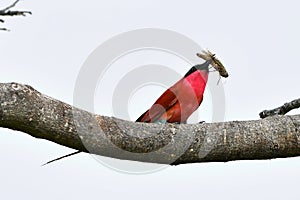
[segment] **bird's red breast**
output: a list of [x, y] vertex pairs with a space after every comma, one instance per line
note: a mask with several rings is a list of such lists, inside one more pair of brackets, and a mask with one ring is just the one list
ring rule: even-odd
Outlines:
[[195, 70], [192, 68], [187, 74], [186, 76], [181, 79], [176, 83], [164, 92], [149, 109], [136, 120], [138, 122], [146, 122], [151, 123], [156, 122], [167, 123], [165, 122], [174, 123], [181, 123], [186, 122], [188, 118], [199, 106], [203, 100], [203, 96], [208, 78], [208, 69], [202, 70]]

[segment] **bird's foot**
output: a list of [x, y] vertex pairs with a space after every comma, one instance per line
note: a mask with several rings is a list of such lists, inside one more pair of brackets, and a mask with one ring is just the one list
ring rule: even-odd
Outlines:
[[167, 122], [166, 120], [157, 120], [153, 123], [164, 124], [168, 123]]

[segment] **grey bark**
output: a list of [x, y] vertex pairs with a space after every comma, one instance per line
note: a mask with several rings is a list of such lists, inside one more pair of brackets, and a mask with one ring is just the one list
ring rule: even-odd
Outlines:
[[176, 164], [208, 162], [223, 162], [235, 160], [243, 160], [266, 159], [300, 156], [300, 115], [288, 116], [274, 116], [259, 120], [196, 124], [158, 124], [136, 123], [115, 118], [97, 115], [74, 107], [42, 94], [29, 86], [16, 83], [0, 83], [0, 127], [8, 128], [26, 133], [34, 137], [48, 140], [67, 147], [90, 153], [114, 158], [155, 163]]

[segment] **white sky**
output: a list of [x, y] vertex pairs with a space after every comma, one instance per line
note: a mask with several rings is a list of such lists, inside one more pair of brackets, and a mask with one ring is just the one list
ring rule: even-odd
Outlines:
[[[141, 28], [158, 28], [172, 30], [187, 36], [201, 45], [215, 51], [227, 68], [230, 74], [225, 84], [226, 106], [226, 120], [239, 120], [258, 119], [258, 114], [262, 109], [272, 108], [299, 97], [296, 91], [299, 80], [298, 52], [300, 31], [299, 24], [300, 14], [298, 1], [260, 1], [256, 0], [248, 1], [195, 1], [147, 0], [105, 1], [93, 0], [83, 1], [59, 0], [45, 1], [23, 1], [16, 8], [33, 11], [33, 16], [8, 18], [3, 26], [13, 30], [9, 32], [0, 32], [0, 82], [16, 82], [29, 84], [43, 93], [68, 103], [72, 104], [74, 87], [79, 70], [86, 59], [95, 48], [117, 34]], [[176, 199], [191, 198], [197, 196], [203, 199], [290, 199], [298, 197], [298, 184], [300, 162], [300, 158], [280, 159], [269, 161], [241, 161], [226, 163], [212, 163], [187, 165], [167, 168], [155, 173], [140, 175], [133, 175], [121, 173], [104, 166], [88, 155], [80, 154], [45, 167], [40, 167], [45, 161], [74, 151], [50, 142], [33, 138], [27, 135], [5, 129], [0, 129], [0, 156], [1, 160], [0, 171], [0, 199], [80, 199], [84, 198], [141, 199], [152, 199], [169, 198]], [[130, 104], [131, 113], [133, 119], [147, 108], [147, 104], [142, 111]], [[110, 110], [97, 107], [99, 114], [111, 115]], [[149, 98], [159, 95], [161, 91], [152, 88]], [[169, 64], [177, 64], [176, 58], [170, 58]], [[0, 7], [4, 7], [9, 0], [1, 1]], [[132, 162], [122, 161], [124, 165], [132, 165]], [[179, 71], [183, 75], [189, 66]], [[183, 65], [180, 60], [177, 65]], [[294, 115], [300, 111], [293, 111]]]

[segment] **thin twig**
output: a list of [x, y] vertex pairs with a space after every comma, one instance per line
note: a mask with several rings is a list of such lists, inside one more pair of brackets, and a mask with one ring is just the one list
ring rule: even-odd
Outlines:
[[2, 11], [4, 12], [10, 9], [11, 8], [15, 7], [16, 5], [20, 0], [16, 0], [14, 3], [7, 7], [1, 10]]
[[[16, 0], [15, 2], [5, 8], [1, 10], [0, 11], [0, 16], [26, 16], [26, 14], [33, 14], [29, 11], [11, 11], [10, 9], [16, 6], [16, 4], [21, 0]], [[0, 28], [0, 31], [8, 31], [8, 29], [4, 28]], [[0, 19], [0, 22], [3, 23], [4, 23], [4, 20]]]
[[300, 98], [295, 100], [294, 100], [290, 102], [286, 103], [283, 105], [277, 108], [270, 110], [265, 110], [259, 113], [260, 117], [261, 118], [265, 118], [270, 116], [279, 115], [284, 115], [290, 111], [294, 109], [296, 109], [300, 107]]
[[44, 166], [56, 161], [60, 160], [64, 158], [69, 157], [73, 155], [75, 155], [79, 153], [81, 153], [81, 151], [77, 151], [72, 153], [71, 153], [60, 157], [47, 162], [48, 163], [45, 163], [41, 166]]
[[26, 16], [26, 14], [33, 14], [29, 11], [5, 11], [3, 14], [0, 10], [0, 15], [5, 16]]
[[0, 28], [0, 31], [11, 31], [8, 29], [4, 28]]

